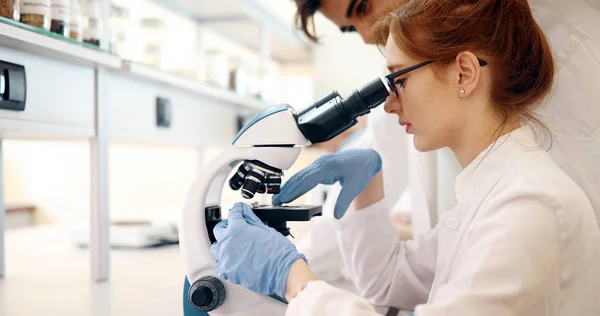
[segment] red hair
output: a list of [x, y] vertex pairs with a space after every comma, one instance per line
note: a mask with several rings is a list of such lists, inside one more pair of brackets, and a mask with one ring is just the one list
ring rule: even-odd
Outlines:
[[457, 55], [463, 51], [470, 51], [488, 62], [494, 75], [494, 83], [491, 93], [491, 99], [497, 113], [503, 117], [505, 123], [510, 119], [517, 117], [531, 119], [541, 124], [531, 113], [531, 107], [542, 103], [552, 90], [554, 75], [554, 63], [550, 46], [543, 32], [533, 17], [527, 0], [404, 0], [398, 8], [378, 21], [375, 27], [375, 36], [378, 44], [385, 45], [390, 33], [400, 49], [410, 56], [418, 60], [435, 60], [434, 65], [446, 65], [454, 61]]

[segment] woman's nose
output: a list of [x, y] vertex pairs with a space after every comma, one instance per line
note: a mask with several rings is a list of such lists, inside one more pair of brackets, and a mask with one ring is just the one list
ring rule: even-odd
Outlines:
[[389, 114], [398, 114], [402, 109], [399, 99], [394, 96], [388, 96], [384, 104], [384, 111]]

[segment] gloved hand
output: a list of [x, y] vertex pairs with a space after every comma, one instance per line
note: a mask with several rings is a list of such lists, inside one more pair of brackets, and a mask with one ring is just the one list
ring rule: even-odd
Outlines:
[[333, 184], [339, 181], [342, 188], [337, 200], [334, 210], [334, 214], [335, 218], [340, 219], [345, 213], [350, 204], [365, 188], [369, 183], [372, 177], [380, 171], [382, 166], [381, 158], [376, 151], [369, 149], [351, 149], [332, 154], [323, 156], [318, 159], [309, 166], [293, 176], [282, 186], [279, 194], [275, 195], [272, 199], [273, 205], [280, 205], [284, 203], [289, 203], [312, 189], [319, 184]]
[[236, 203], [230, 211], [228, 218], [216, 225], [213, 231], [217, 241], [209, 248], [217, 260], [215, 267], [216, 273], [224, 279], [264, 295], [276, 295], [283, 299], [289, 271], [292, 265], [299, 257], [306, 261], [306, 257], [298, 252], [295, 246], [286, 238], [274, 229], [267, 226], [260, 220], [246, 204]]

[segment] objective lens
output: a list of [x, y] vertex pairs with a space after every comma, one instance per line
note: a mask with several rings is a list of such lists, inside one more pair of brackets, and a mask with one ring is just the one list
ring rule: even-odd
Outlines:
[[280, 184], [267, 184], [267, 194], [279, 194], [280, 192]]
[[258, 188], [256, 192], [256, 193], [263, 194], [267, 192], [267, 188], [265, 183], [262, 183]]
[[238, 169], [235, 174], [231, 177], [229, 181], [229, 185], [232, 190], [238, 190], [241, 188], [245, 181], [246, 175], [248, 171], [249, 168], [247, 166], [245, 161]]
[[253, 198], [259, 187], [265, 180], [264, 175], [262, 172], [256, 169], [252, 169], [247, 173], [246, 178], [241, 190], [241, 194], [245, 199], [249, 199]]
[[266, 180], [266, 193], [269, 194], [276, 194], [280, 193], [281, 182], [281, 176], [277, 175], [270, 175]]

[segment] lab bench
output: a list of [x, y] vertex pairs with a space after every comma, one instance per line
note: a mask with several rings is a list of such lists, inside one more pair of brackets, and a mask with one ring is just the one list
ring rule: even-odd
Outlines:
[[[6, 99], [21, 82], [25, 82], [26, 98], [24, 110], [0, 109], [0, 179], [2, 179], [2, 140], [14, 138], [25, 139], [77, 139], [90, 141], [91, 224], [90, 259], [92, 280], [106, 281], [109, 276], [109, 257], [108, 160], [109, 144], [112, 140], [202, 147], [228, 143], [233, 137], [237, 127], [236, 119], [239, 114], [250, 115], [264, 108], [264, 104], [258, 100], [242, 98], [230, 91], [215, 88], [196, 81], [137, 64], [123, 61], [119, 58], [101, 49], [50, 34], [4, 19], [0, 19], [0, 61], [24, 67], [25, 81], [18, 75], [7, 75], [7, 71], [0, 71], [2, 99]], [[0, 182], [0, 278], [4, 278], [4, 206], [3, 187], [4, 183]]]

